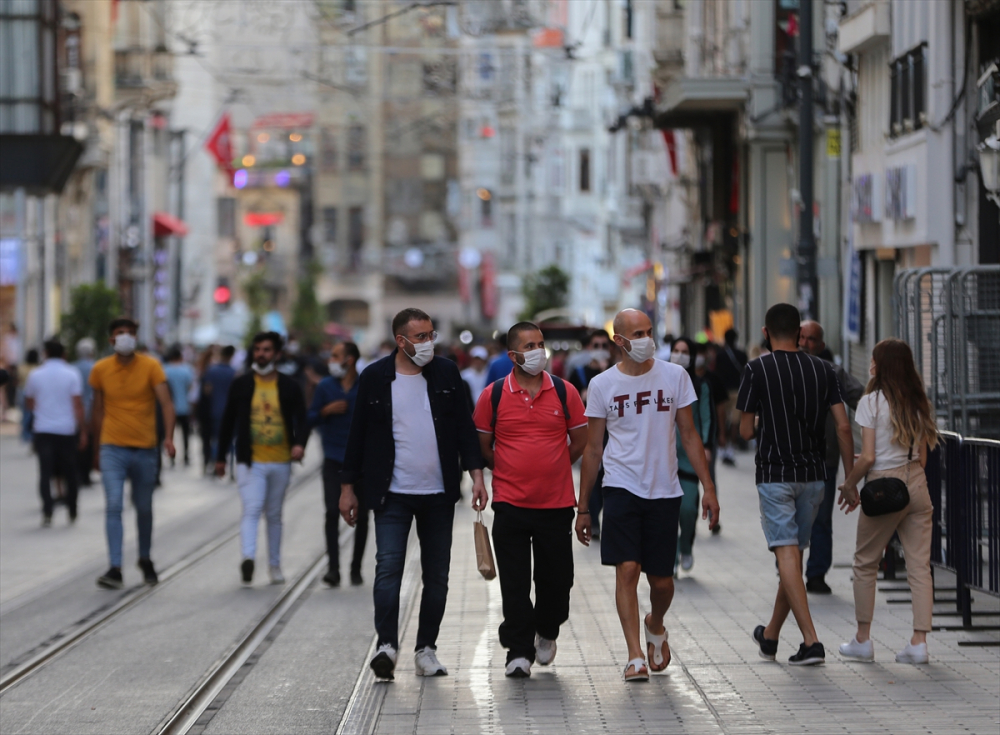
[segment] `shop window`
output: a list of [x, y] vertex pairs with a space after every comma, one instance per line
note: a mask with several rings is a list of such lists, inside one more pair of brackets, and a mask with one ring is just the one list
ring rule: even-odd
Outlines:
[[324, 207], [322, 211], [322, 217], [324, 238], [324, 242], [328, 244], [334, 244], [337, 240], [337, 229], [338, 219], [337, 217], [338, 211], [336, 207]]
[[591, 173], [590, 148], [581, 148], [579, 152], [579, 190], [582, 192], [591, 192]]
[[357, 171], [364, 170], [365, 165], [366, 130], [363, 125], [351, 125], [348, 130], [348, 168], [353, 171]]

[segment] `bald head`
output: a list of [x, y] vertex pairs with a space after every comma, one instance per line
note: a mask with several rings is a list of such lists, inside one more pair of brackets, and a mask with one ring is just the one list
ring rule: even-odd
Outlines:
[[650, 319], [644, 312], [634, 309], [629, 308], [621, 311], [616, 315], [613, 321], [613, 328], [615, 335], [619, 335], [629, 340], [646, 336], [651, 336], [652, 325]]
[[825, 350], [826, 346], [824, 340], [824, 331], [821, 325], [816, 321], [812, 320], [808, 320], [801, 323], [798, 346], [800, 350], [804, 351], [813, 356], [817, 356]]

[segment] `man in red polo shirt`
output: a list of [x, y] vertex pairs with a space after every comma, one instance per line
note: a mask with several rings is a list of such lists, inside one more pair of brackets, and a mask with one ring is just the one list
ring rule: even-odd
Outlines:
[[[573, 581], [572, 532], [575, 502], [572, 465], [581, 455], [587, 443], [588, 429], [583, 404], [575, 387], [544, 371], [546, 360], [543, 335], [535, 324], [523, 321], [510, 328], [507, 337], [508, 355], [515, 366], [508, 376], [487, 387], [479, 397], [474, 417], [485, 462], [493, 471], [493, 538], [503, 601], [504, 620], [499, 629], [500, 641], [507, 650], [506, 676], [528, 677], [533, 661], [546, 666], [554, 660], [559, 626], [568, 619], [570, 591]], [[532, 550], [534, 554], [535, 603], [531, 601]]]

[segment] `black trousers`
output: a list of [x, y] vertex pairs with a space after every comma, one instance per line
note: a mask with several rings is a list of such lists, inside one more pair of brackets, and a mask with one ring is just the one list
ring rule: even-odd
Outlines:
[[[330, 570], [339, 575], [339, 503], [341, 495], [341, 482], [340, 475], [343, 464], [327, 457], [324, 461], [322, 474], [326, 512], [325, 521], [325, 531]], [[362, 504], [362, 489], [356, 485], [355, 490], [359, 503], [351, 567], [351, 573], [360, 573], [369, 529], [369, 514]]]
[[77, 467], [77, 436], [40, 433], [35, 433], [34, 438], [34, 445], [38, 456], [40, 473], [39, 486], [44, 516], [51, 517], [53, 510], [53, 501], [51, 493], [51, 482], [53, 477], [60, 476], [65, 484], [65, 501], [71, 517], [75, 518], [77, 514], [78, 482]]
[[[82, 450], [78, 449], [77, 454], [77, 459], [78, 481], [80, 487], [92, 487], [91, 474], [93, 466], [93, 446], [94, 442], [91, 439]], [[79, 447], [79, 433], [76, 436], [76, 446]]]
[[[181, 429], [182, 437], [184, 463], [189, 465], [190, 459], [189, 449], [191, 432], [191, 416], [178, 414], [176, 417], [176, 425]], [[172, 459], [172, 465], [176, 462]]]
[[[493, 542], [502, 596], [504, 620], [499, 629], [500, 643], [508, 649], [507, 662], [522, 657], [535, 662], [534, 638], [536, 634], [554, 641], [558, 636], [560, 626], [568, 619], [570, 595], [574, 571], [572, 548], [574, 508], [546, 509], [521, 508], [502, 502], [494, 502]], [[535, 582], [535, 603], [531, 599], [532, 576]], [[534, 556], [534, 571], [532, 575], [532, 552]]]

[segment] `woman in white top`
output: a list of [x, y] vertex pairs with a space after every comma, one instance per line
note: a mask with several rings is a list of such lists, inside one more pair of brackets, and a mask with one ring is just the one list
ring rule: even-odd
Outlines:
[[870, 634], [875, 602], [877, 570], [885, 549], [894, 533], [898, 533], [905, 553], [908, 583], [912, 592], [913, 635], [908, 645], [896, 655], [896, 662], [917, 664], [928, 662], [926, 635], [931, 628], [933, 601], [933, 583], [930, 567], [933, 513], [924, 471], [928, 449], [937, 445], [937, 430], [933, 413], [909, 346], [899, 339], [885, 339], [874, 347], [870, 371], [871, 379], [857, 409], [855, 419], [862, 430], [862, 453], [842, 486], [839, 504], [849, 513], [860, 504], [858, 484], [863, 478], [868, 482], [885, 477], [895, 477], [906, 483], [910, 499], [908, 505], [898, 512], [872, 517], [862, 511], [859, 515], [853, 571], [857, 632], [853, 640], [840, 646], [840, 655], [853, 660], [874, 661], [874, 649]]

